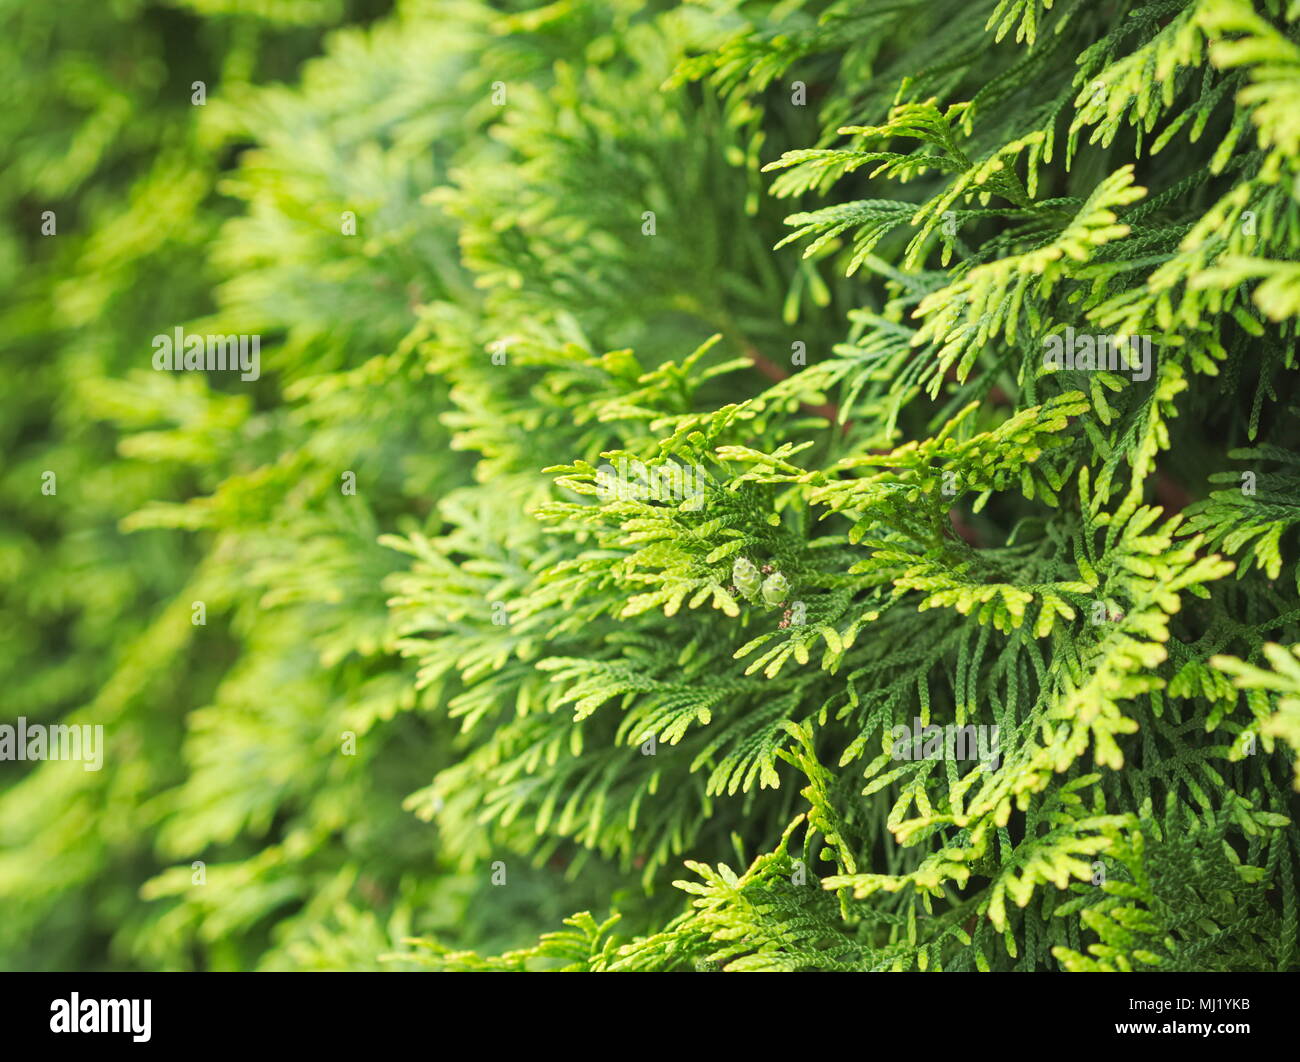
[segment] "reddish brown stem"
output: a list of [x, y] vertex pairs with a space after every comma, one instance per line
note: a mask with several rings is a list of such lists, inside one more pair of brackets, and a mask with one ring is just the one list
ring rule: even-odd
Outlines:
[[[743, 352], [754, 364], [757, 369], [770, 379], [776, 382], [789, 378], [790, 373], [758, 351], [752, 344], [742, 341]], [[830, 403], [816, 405], [801, 403], [801, 407], [808, 411], [827, 418], [833, 423], [838, 422], [839, 410], [837, 405]], [[847, 430], [848, 424], [844, 425]]]

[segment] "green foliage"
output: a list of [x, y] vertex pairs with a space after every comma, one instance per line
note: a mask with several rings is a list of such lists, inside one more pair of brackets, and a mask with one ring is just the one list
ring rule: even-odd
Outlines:
[[[1300, 306], [1300, 8], [1273, 0], [962, 0], [515, 4], [422, 0], [383, 5], [141, 1], [56, 21], [32, 5], [0, 5], [4, 78], [36, 102], [12, 123], [0, 255], [12, 387], [0, 398], [8, 455], [0, 565], [12, 716], [106, 727], [104, 770], [63, 762], [0, 764], [0, 963], [19, 968], [786, 970], [1295, 970], [1300, 662], [1300, 606], [1293, 343]], [[153, 371], [149, 337], [174, 329], [262, 336], [261, 377]], [[1077, 337], [1145, 337], [1150, 373], [1044, 358]], [[60, 213], [57, 239], [37, 234], [46, 203]], [[964, 736], [932, 755], [924, 727]], [[190, 106], [190, 82], [208, 73], [209, 104]]]

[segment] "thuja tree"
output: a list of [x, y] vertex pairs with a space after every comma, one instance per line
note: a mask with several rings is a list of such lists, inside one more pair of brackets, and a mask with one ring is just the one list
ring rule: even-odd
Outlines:
[[44, 763], [0, 795], [8, 840], [0, 897], [27, 897], [6, 933], [71, 932], [78, 902], [112, 895], [79, 948], [96, 963], [154, 965], [636, 970], [1295, 969], [1297, 936], [1294, 748], [1300, 744], [1299, 440], [1295, 438], [1294, 321], [1300, 310], [1300, 5], [1279, 0], [1019, 0], [681, 5], [593, 2], [505, 10], [468, 2], [406, 3], [372, 27], [337, 32], [292, 88], [233, 84], [194, 117], [195, 135], [214, 152], [246, 147], [221, 187], [230, 217], [202, 246], [216, 301], [187, 331], [262, 336], [261, 378], [151, 370], [143, 332], [95, 380], [97, 422], [117, 439], [116, 474], [153, 489], [152, 501], [123, 510], [113, 546], [144, 563], [136, 574], [95, 555], [86, 564], [125, 601], [155, 549], [197, 558], [166, 596], [146, 595], [117, 668], [68, 719], [111, 724], [102, 772]]

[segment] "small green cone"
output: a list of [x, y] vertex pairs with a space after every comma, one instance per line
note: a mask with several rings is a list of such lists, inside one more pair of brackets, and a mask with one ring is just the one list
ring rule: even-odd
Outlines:
[[781, 572], [776, 571], [763, 581], [761, 588], [762, 597], [765, 603], [770, 606], [782, 605], [787, 599], [790, 588], [788, 582]]
[[760, 578], [758, 570], [750, 561], [743, 557], [738, 557], [734, 562], [732, 575], [734, 585], [751, 602], [755, 601], [760, 591]]

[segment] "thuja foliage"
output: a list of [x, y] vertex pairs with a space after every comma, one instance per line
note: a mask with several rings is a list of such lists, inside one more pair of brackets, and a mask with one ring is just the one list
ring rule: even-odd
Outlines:
[[[1280, 970], [1297, 968], [1296, 748], [1300, 746], [1300, 465], [1294, 347], [1300, 299], [1300, 4], [1290, 0], [934, 0], [667, 4], [574, 0], [542, 6], [409, 0], [394, 7], [193, 1], [69, 27], [28, 7], [0, 10], [11, 27], [62, 47], [57, 114], [11, 131], [3, 257], [8, 363], [3, 564], [9, 715], [106, 726], [105, 765], [7, 763], [0, 777], [0, 952], [9, 966], [649, 970]], [[261, 377], [152, 370], [149, 337], [182, 324], [188, 332], [262, 336]], [[208, 103], [188, 99], [199, 47], [212, 50]], [[57, 238], [41, 238], [35, 215], [67, 199]], [[37, 76], [10, 54], [6, 80]]]

